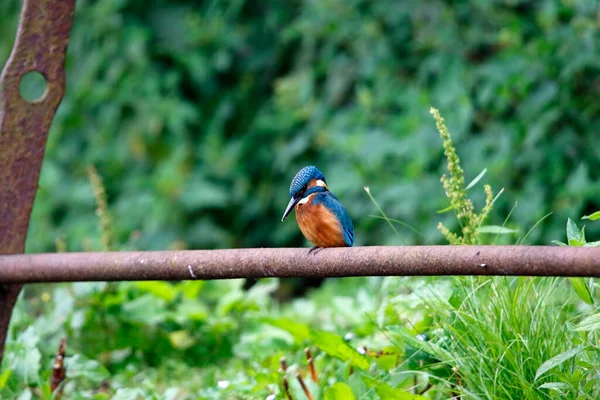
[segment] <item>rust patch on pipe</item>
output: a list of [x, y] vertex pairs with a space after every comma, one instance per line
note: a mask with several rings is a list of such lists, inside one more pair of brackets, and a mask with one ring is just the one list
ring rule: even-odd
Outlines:
[[[57, 108], [64, 94], [65, 80], [64, 67], [69, 34], [71, 28], [75, 6], [75, 0], [24, 0], [17, 35], [13, 49], [0, 78], [2, 90], [0, 102], [0, 254], [12, 254], [24, 252], [30, 215], [34, 200], [48, 132]], [[22, 285], [0, 285], [0, 362], [1, 362], [7, 330], [13, 307]], [[34, 102], [28, 102], [21, 97], [20, 90], [21, 79], [27, 72], [37, 71], [43, 75], [46, 81], [46, 90], [40, 99]]]

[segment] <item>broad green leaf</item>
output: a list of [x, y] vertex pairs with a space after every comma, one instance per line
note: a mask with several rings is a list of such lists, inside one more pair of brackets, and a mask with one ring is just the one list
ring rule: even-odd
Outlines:
[[596, 241], [594, 242], [586, 242], [583, 247], [600, 247], [600, 241]]
[[332, 386], [327, 389], [324, 394], [324, 400], [354, 400], [355, 397], [350, 387], [346, 384], [341, 382], [337, 382]]
[[476, 177], [466, 186], [465, 190], [469, 190], [470, 189], [478, 183], [483, 177], [486, 173], [487, 172], [487, 168], [484, 168], [482, 172]]
[[175, 312], [171, 314], [178, 323], [183, 324], [188, 320], [199, 321], [204, 321], [208, 318], [209, 314], [209, 310], [205, 304], [198, 301], [190, 300], [183, 300], [177, 307]]
[[323, 351], [332, 356], [347, 362], [354, 366], [364, 370], [368, 369], [370, 363], [369, 362], [368, 358], [362, 355], [348, 345], [343, 338], [333, 333], [322, 331], [311, 331], [310, 337], [313, 343]]
[[584, 278], [568, 278], [568, 279], [579, 298], [588, 304], [593, 305], [594, 303], [593, 297], [592, 297], [590, 289], [587, 284]]
[[68, 372], [68, 377], [71, 378], [83, 377], [95, 383], [99, 383], [109, 378], [110, 374], [106, 368], [96, 360], [87, 359], [82, 355], [76, 354], [73, 356], [65, 358], [65, 367]]
[[353, 392], [354, 396], [362, 400], [369, 398], [374, 396], [374, 393], [370, 392], [371, 396], [367, 396], [368, 389], [365, 383], [361, 377], [359, 373], [352, 373], [348, 378], [347, 382]]
[[180, 283], [178, 288], [183, 290], [183, 296], [188, 299], [195, 299], [199, 294], [206, 283], [206, 281], [189, 280]]
[[562, 247], [568, 247], [568, 245], [564, 243], [557, 240], [553, 240], [551, 243], [558, 245]]
[[32, 398], [32, 394], [29, 388], [27, 388], [18, 396], [17, 400], [31, 400]]
[[561, 353], [554, 357], [548, 360], [541, 365], [536, 372], [534, 379], [535, 381], [542, 375], [551, 369], [561, 364], [575, 356], [586, 348], [582, 346], [579, 346]]
[[166, 314], [165, 309], [165, 300], [158, 298], [151, 294], [146, 294], [131, 301], [124, 304], [123, 306], [124, 316], [129, 320], [145, 324], [154, 325], [163, 322], [165, 319]]
[[37, 346], [39, 341], [39, 337], [34, 327], [32, 325], [17, 337], [16, 343], [11, 345], [15, 350], [8, 352], [5, 362], [9, 369], [13, 369], [14, 376], [28, 384], [36, 384], [40, 378], [39, 374], [41, 365], [41, 360], [42, 356]]
[[588, 219], [592, 221], [600, 219], [600, 211], [597, 211], [589, 215], [584, 216], [580, 219]]
[[569, 218], [567, 222], [567, 237], [569, 246], [573, 246], [577, 247], [582, 246], [585, 242], [585, 238], [584, 231], [579, 229], [575, 223]]
[[4, 388], [8, 379], [10, 376], [12, 371], [10, 369], [6, 369], [5, 371], [0, 374], [0, 389]]
[[[52, 399], [52, 391], [51, 389], [50, 382], [43, 382], [39, 388], [42, 394], [41, 398], [46, 399]], [[65, 385], [66, 381], [63, 381], [59, 387], [59, 388]], [[54, 399], [57, 400], [61, 400], [59, 399]]]
[[135, 388], [136, 389], [130, 388], [121, 388], [117, 390], [115, 394], [112, 398], [112, 400], [135, 400], [142, 399], [144, 398], [142, 390]]
[[506, 234], [517, 233], [520, 231], [517, 229], [510, 229], [505, 227], [494, 225], [488, 225], [484, 226], [480, 226], [477, 230], [477, 233], [501, 234]]
[[398, 353], [399, 350], [393, 346], [389, 346], [382, 349], [383, 354], [374, 360], [379, 368], [383, 370], [391, 371], [397, 366], [399, 354]]
[[160, 298], [168, 302], [172, 301], [177, 295], [178, 291], [173, 285], [167, 282], [161, 281], [140, 281], [132, 284], [143, 291], [149, 292], [155, 296]]
[[576, 325], [575, 330], [578, 331], [586, 331], [590, 332], [593, 331], [600, 330], [600, 313], [596, 313], [585, 318]]
[[310, 338], [310, 329], [307, 325], [290, 319], [284, 318], [262, 318], [261, 320], [271, 325], [282, 329], [290, 333], [294, 338], [298, 342], [302, 342]]
[[184, 350], [190, 347], [195, 343], [195, 339], [192, 336], [189, 331], [185, 330], [180, 330], [169, 333], [169, 339], [173, 347], [180, 350]]

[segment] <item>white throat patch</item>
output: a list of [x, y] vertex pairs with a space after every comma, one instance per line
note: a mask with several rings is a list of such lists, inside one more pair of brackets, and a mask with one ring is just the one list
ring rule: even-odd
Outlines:
[[301, 199], [298, 203], [300, 205], [308, 203], [310, 199], [314, 194], [310, 194], [310, 195]]
[[324, 181], [319, 179], [319, 180], [316, 181], [316, 185], [322, 187], [327, 187], [325, 182]]

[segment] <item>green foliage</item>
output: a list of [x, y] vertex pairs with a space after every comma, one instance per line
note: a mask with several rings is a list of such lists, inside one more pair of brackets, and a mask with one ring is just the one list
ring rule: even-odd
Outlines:
[[[431, 104], [442, 111], [461, 155], [466, 178], [487, 168], [486, 179], [492, 188], [505, 188], [510, 195], [499, 198], [489, 224], [498, 226], [517, 200], [512, 220], [516, 226], [530, 226], [550, 211], [555, 212], [529, 237], [531, 243], [546, 243], [559, 237], [565, 218], [597, 209], [600, 187], [593, 174], [600, 168], [596, 126], [600, 126], [595, 80], [600, 70], [596, 9], [590, 2], [547, 0], [526, 3], [468, 1], [459, 5], [435, 0], [430, 2], [382, 0], [374, 2], [331, 0], [297, 3], [261, 3], [253, 1], [151, 2], [104, 0], [78, 2], [67, 62], [67, 92], [50, 132], [28, 243], [29, 252], [54, 251], [56, 238], [62, 237], [68, 251], [101, 248], [92, 188], [87, 177], [87, 166], [94, 165], [105, 184], [115, 235], [114, 247], [126, 249], [211, 248], [300, 245], [305, 242], [293, 221], [278, 222], [287, 200], [288, 183], [301, 166], [314, 163], [327, 175], [328, 183], [354, 218], [357, 245], [398, 244], [399, 239], [384, 225], [366, 216], [377, 212], [361, 188], [368, 184], [386, 214], [411, 226], [424, 237], [399, 226], [403, 244], [446, 242], [435, 228], [440, 217], [433, 212], [448, 206], [438, 183], [444, 161], [428, 111]], [[0, 65], [8, 58], [21, 2], [9, 0], [0, 5]], [[461, 228], [449, 213], [440, 221], [454, 233]], [[473, 203], [484, 204], [484, 196], [477, 192]]]
[[[567, 222], [566, 235], [568, 244], [555, 240], [552, 242], [561, 246], [588, 247], [600, 247], [600, 241], [590, 242], [586, 242], [585, 231], [585, 226], [581, 229], [569, 218]], [[594, 305], [592, 279], [576, 278], [569, 278], [570, 283], [580, 299], [591, 305]], [[590, 216], [585, 216], [581, 219], [586, 219], [595, 220], [595, 213]]]
[[[563, 235], [563, 223], [572, 213], [597, 221], [600, 184], [593, 179], [600, 159], [597, 137], [600, 115], [596, 79], [600, 70], [596, 8], [588, 2], [434, 2], [384, 0], [373, 2], [330, 0], [296, 3], [209, 0], [204, 2], [79, 1], [69, 47], [67, 92], [52, 126], [32, 219], [27, 251], [251, 247], [300, 245], [304, 242], [294, 223], [279, 223], [290, 179], [301, 165], [317, 164], [354, 219], [358, 244], [441, 243], [445, 237], [452, 243], [505, 243], [532, 226], [516, 243], [545, 243]], [[304, 297], [280, 304], [273, 295], [282, 282], [265, 279], [246, 291], [242, 281], [100, 283], [27, 286], [15, 310], [0, 376], [0, 397], [51, 399], [48, 386], [52, 356], [61, 337], [68, 337], [66, 399], [245, 399], [284, 398], [283, 375], [295, 400], [305, 396], [295, 374], [299, 372], [316, 398], [398, 399], [497, 398], [600, 398], [597, 283], [591, 280], [515, 278], [389, 278], [333, 279]], [[12, 45], [20, 1], [0, 2], [0, 60], [6, 60]], [[598, 246], [585, 238], [600, 235], [598, 223], [582, 229], [569, 219], [566, 246]], [[427, 110], [432, 104], [445, 112], [447, 124], [434, 113], [443, 142], [443, 153]], [[310, 380], [303, 349], [311, 347], [319, 383]], [[490, 186], [507, 188], [507, 195], [494, 201]], [[485, 177], [490, 184], [482, 193], [468, 192]], [[279, 372], [281, 356], [289, 361], [286, 374]], [[367, 216], [377, 211], [387, 224]], [[439, 186], [445, 160], [449, 171]], [[435, 228], [440, 218], [444, 236]]]
[[[245, 292], [241, 280], [205, 282], [142, 282], [65, 284], [53, 287], [27, 287], [15, 310], [0, 381], [0, 396], [13, 398], [31, 390], [37, 393], [47, 384], [54, 352], [61, 336], [67, 336], [67, 347], [65, 397], [79, 399], [123, 398], [166, 399], [194, 399], [267, 398], [271, 393], [282, 398], [282, 373], [278, 372], [280, 357], [285, 356], [288, 363], [286, 375], [295, 400], [304, 396], [294, 374], [300, 373], [314, 396], [335, 399], [352, 393], [355, 398], [386, 399], [392, 394], [408, 399], [422, 399], [411, 390], [412, 380], [394, 377], [404, 351], [397, 350], [371, 318], [390, 313], [380, 323], [399, 322], [397, 314], [403, 307], [390, 306], [392, 299], [397, 296], [397, 278], [361, 278], [331, 281], [309, 296], [281, 306], [270, 296], [280, 282], [275, 279], [261, 281]], [[309, 379], [303, 348], [311, 347], [319, 384]], [[363, 343], [383, 351], [361, 351]]]

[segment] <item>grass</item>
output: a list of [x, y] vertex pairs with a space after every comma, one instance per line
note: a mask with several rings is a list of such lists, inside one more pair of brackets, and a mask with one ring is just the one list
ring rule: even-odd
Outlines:
[[[433, 289], [433, 295], [419, 303], [430, 312], [411, 328], [400, 325], [389, 327], [391, 334], [396, 334], [407, 345], [417, 349], [409, 358], [422, 351], [435, 361], [427, 372], [427, 380], [447, 389], [439, 392], [462, 398], [487, 399], [548, 399], [552, 398], [593, 399], [600, 398], [600, 383], [597, 379], [600, 369], [598, 340], [594, 334], [581, 335], [575, 328], [575, 323], [589, 310], [580, 300], [593, 304], [589, 285], [581, 279], [574, 291], [565, 278], [496, 277], [455, 277], [452, 284], [453, 292], [445, 295]], [[490, 187], [485, 185], [486, 203], [480, 214], [475, 213], [473, 204], [466, 193], [475, 183], [465, 186], [464, 174], [449, 132], [437, 110], [432, 110], [443, 144], [450, 177], [442, 176], [442, 182], [452, 206], [439, 212], [454, 210], [460, 225], [460, 232], [451, 232], [441, 224], [439, 228], [450, 244], [472, 244], [481, 243], [478, 232], [499, 194], [494, 198]], [[569, 243], [573, 243], [573, 236], [584, 237], [582, 231], [572, 225], [567, 230]], [[531, 232], [552, 213], [547, 213], [515, 244], [523, 244]], [[423, 332], [432, 332], [430, 340], [420, 342], [414, 337]], [[391, 225], [391, 220], [372, 198], [382, 217]], [[503, 231], [517, 203], [499, 228], [498, 234]], [[432, 366], [447, 367], [445, 373], [438, 374]], [[423, 368], [416, 368], [412, 371], [417, 377], [423, 373]], [[485, 170], [473, 181], [477, 183], [485, 174]]]
[[456, 286], [456, 292], [451, 302], [438, 304], [435, 311], [438, 315], [446, 317], [439, 320], [447, 353], [452, 357], [460, 374], [464, 394], [478, 398], [539, 399], [552, 397], [550, 390], [541, 388], [543, 384], [567, 377], [564, 383], [570, 385], [568, 391], [573, 398], [592, 398], [578, 391], [574, 363], [563, 363], [539, 379], [535, 379], [537, 371], [544, 362], [579, 345], [582, 341], [569, 322], [574, 316], [575, 298], [564, 284], [565, 280], [561, 278], [499, 278], [487, 279], [469, 278], [460, 279]]

